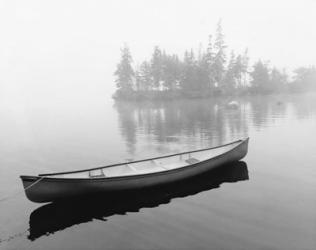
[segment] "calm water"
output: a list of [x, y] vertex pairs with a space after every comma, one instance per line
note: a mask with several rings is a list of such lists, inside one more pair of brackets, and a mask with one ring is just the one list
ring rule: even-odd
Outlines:
[[249, 153], [243, 161], [212, 172], [207, 175], [173, 186], [118, 198], [114, 197], [75, 204], [37, 204], [29, 202], [22, 193], [0, 203], [0, 249], [252, 249], [280, 249], [291, 250], [316, 249], [316, 111], [316, 95], [303, 96], [281, 96], [246, 98], [240, 101], [240, 109], [230, 110], [225, 107], [225, 101], [184, 101], [149, 104], [114, 103], [100, 99], [70, 103], [64, 102], [56, 103], [29, 101], [12, 106], [0, 105], [1, 124], [0, 135], [0, 199], [23, 189], [18, 176], [22, 174], [31, 174], [87, 168], [132, 159], [137, 159], [217, 145], [250, 136]]

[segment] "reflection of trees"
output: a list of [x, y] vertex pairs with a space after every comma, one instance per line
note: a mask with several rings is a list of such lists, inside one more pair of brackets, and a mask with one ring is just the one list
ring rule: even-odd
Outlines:
[[294, 111], [296, 118], [300, 119], [304, 119], [309, 118], [316, 115], [316, 98], [315, 94], [305, 94], [307, 95], [303, 95], [293, 96], [290, 101], [290, 102], [294, 110]]
[[218, 101], [212, 100], [181, 100], [172, 102], [140, 103], [131, 103], [117, 102], [116, 107], [118, 112], [121, 131], [131, 153], [135, 151], [136, 137], [136, 133], [144, 139], [151, 145], [155, 142], [156, 146], [155, 150], [159, 150], [170, 142], [179, 145], [188, 145], [194, 148], [212, 146], [247, 136], [249, 126], [260, 128], [269, 126], [280, 119], [293, 114], [295, 118], [307, 118], [316, 113], [316, 103], [313, 98], [316, 96], [274, 96], [263, 96], [249, 97], [245, 100], [240, 102], [240, 108], [232, 110], [228, 109]]
[[228, 125], [228, 129], [230, 133], [230, 137], [236, 138], [237, 140], [237, 136], [239, 138], [246, 137], [248, 134], [248, 129], [247, 112], [248, 112], [246, 104], [242, 104], [239, 110], [234, 110], [234, 112], [231, 112], [227, 114], [226, 115], [227, 122], [225, 123]]
[[259, 98], [255, 98], [250, 100], [251, 109], [251, 113], [253, 125], [257, 128], [260, 128], [266, 125], [269, 112], [269, 104], [268, 102], [264, 102], [259, 96]]
[[291, 95], [285, 96], [279, 95], [281, 96], [273, 96], [255, 97], [257, 98], [250, 97], [249, 101], [251, 108], [251, 115], [252, 121], [254, 126], [258, 128], [264, 127], [272, 124], [279, 119], [291, 116], [291, 119], [303, 119], [308, 118], [316, 114], [316, 101], [315, 95]]
[[254, 127], [259, 128], [269, 126], [281, 118], [283, 118], [288, 115], [289, 108], [289, 104], [285, 97], [279, 96], [266, 96], [264, 97], [260, 97], [252, 98], [250, 99], [251, 113], [253, 125]]
[[188, 141], [192, 140], [192, 145], [197, 139], [203, 142], [203, 146], [210, 146], [219, 144], [240, 137], [246, 137], [248, 129], [245, 113], [245, 109], [241, 108], [237, 110], [229, 110], [213, 101], [205, 100], [191, 100], [187, 101], [182, 101], [159, 103], [130, 103], [122, 102], [115, 104], [119, 115], [119, 119], [121, 132], [126, 141], [131, 153], [136, 142], [136, 134], [146, 137], [159, 143], [177, 142], [181, 138]]
[[135, 116], [134, 109], [132, 106], [128, 105], [116, 105], [117, 110], [119, 115], [120, 127], [121, 132], [123, 137], [125, 138], [128, 149], [130, 154], [133, 154], [135, 150], [136, 138], [136, 129], [137, 129], [135, 121]]

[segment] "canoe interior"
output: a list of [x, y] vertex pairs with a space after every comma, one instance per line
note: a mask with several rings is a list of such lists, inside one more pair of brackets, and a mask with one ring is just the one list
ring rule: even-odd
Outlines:
[[55, 174], [39, 175], [47, 178], [81, 178], [79, 179], [86, 178], [90, 179], [101, 178], [127, 176], [146, 174], [158, 172], [162, 172], [174, 169], [178, 169], [210, 159], [225, 153], [231, 150], [243, 142], [241, 141], [237, 141], [220, 147], [219, 147], [190, 152], [179, 154], [156, 158], [146, 160], [127, 163], [118, 164], [113, 166], [107, 166], [95, 169], [86, 170], [71, 172], [59, 173]]

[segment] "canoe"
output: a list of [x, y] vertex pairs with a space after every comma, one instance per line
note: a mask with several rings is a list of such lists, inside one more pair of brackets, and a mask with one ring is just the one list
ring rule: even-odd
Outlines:
[[45, 204], [33, 210], [29, 217], [28, 239], [33, 241], [42, 236], [46, 236], [70, 227], [95, 220], [108, 221], [113, 215], [124, 215], [130, 213], [138, 213], [143, 208], [153, 208], [161, 205], [170, 203], [176, 198], [183, 198], [203, 192], [207, 192], [219, 188], [225, 183], [234, 183], [249, 180], [247, 164], [241, 160], [209, 171], [207, 173], [183, 180], [178, 182], [152, 188], [148, 188], [140, 190], [135, 190], [135, 192], [124, 192], [119, 195], [113, 194], [91, 197], [79, 197], [79, 199], [70, 199], [63, 202], [56, 202]]
[[66, 172], [42, 174], [35, 176], [19, 176], [22, 180], [26, 195], [28, 199], [34, 202], [49, 202], [82, 196], [88, 196], [102, 193], [126, 191], [162, 185], [175, 182], [195, 176], [206, 172], [222, 165], [237, 161], [246, 156], [248, 149], [248, 144], [249, 138], [236, 141], [227, 144], [215, 147], [185, 152], [141, 160], [121, 163], [95, 168]]

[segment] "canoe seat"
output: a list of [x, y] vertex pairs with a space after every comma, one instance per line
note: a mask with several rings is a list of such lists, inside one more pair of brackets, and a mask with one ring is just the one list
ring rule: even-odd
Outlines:
[[186, 162], [191, 165], [191, 164], [195, 164], [200, 162], [198, 159], [191, 157], [188, 159], [184, 161]]
[[92, 178], [98, 178], [105, 177], [105, 175], [102, 169], [97, 169], [95, 170], [90, 170], [89, 173], [89, 177]]

